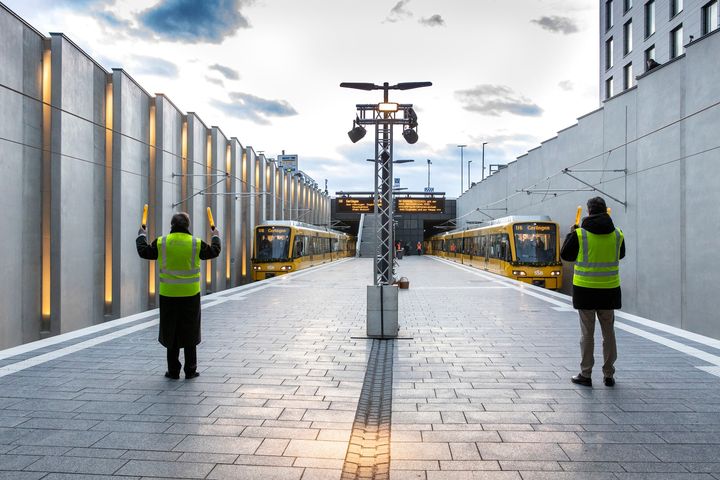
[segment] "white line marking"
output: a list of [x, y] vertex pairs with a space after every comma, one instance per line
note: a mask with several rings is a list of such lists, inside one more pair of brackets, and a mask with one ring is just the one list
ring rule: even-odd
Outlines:
[[[61, 349], [1, 367], [0, 368], [0, 378], [23, 370], [67, 355], [129, 334], [158, 324], [158, 319], [150, 321], [78, 343]], [[159, 309], [154, 309], [111, 321], [102, 324], [55, 336], [51, 338], [30, 343], [9, 349], [0, 352], [0, 360], [84, 336], [155, 315], [159, 315]], [[201, 300], [210, 300], [202, 304], [201, 309], [207, 309], [234, 299], [242, 299], [246, 295], [253, 293], [271, 286], [271, 280], [284, 281], [290, 281], [294, 278], [321, 270], [351, 260], [348, 258], [313, 267], [271, 279], [266, 280], [264, 285], [253, 283], [218, 292], [204, 296]], [[226, 296], [228, 292], [240, 292], [233, 296]], [[291, 279], [283, 278], [293, 275]]]
[[[432, 256], [433, 259], [480, 277], [487, 278], [496, 283], [508, 285], [517, 290], [556, 306], [555, 310], [566, 311], [571, 309], [571, 305], [567, 303], [548, 298], [547, 294], [571, 300], [569, 296], [555, 292], [540, 289], [542, 293], [532, 290], [540, 288], [514, 280], [503, 277], [496, 279], [491, 279], [487, 273], [474, 271], [474, 267], [469, 267], [444, 259]], [[679, 351], [717, 366], [720, 366], [720, 357], [681, 343], [616, 321], [615, 325], [619, 328], [675, 350]], [[616, 310], [616, 316], [695, 342], [716, 348], [720, 348], [720, 341], [694, 333], [690, 332], [618, 310]], [[720, 370], [707, 370], [701, 367], [695, 367], [713, 374], [720, 376]]]
[[4, 350], [0, 351], [0, 360], [19, 355], [50, 346], [70, 340], [78, 338], [119, 326], [134, 322], [138, 320], [160, 314], [158, 309], [154, 309], [135, 314], [125, 317], [89, 327], [58, 335], [49, 338], [28, 343]]
[[101, 336], [70, 346], [6, 366], [0, 368], [0, 378], [47, 362], [67, 355], [108, 341], [117, 338], [145, 329], [158, 324], [158, 320], [151, 320], [151, 321], [140, 324]]

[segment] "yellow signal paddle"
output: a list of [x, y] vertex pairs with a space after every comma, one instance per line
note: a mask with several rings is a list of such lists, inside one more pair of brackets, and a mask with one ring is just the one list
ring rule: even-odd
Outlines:
[[207, 207], [207, 214], [210, 226], [213, 231], [215, 230], [215, 225], [211, 210], [211, 208], [209, 207]]
[[148, 204], [144, 204], [142, 218], [141, 226], [144, 228], [146, 228], [147, 222], [148, 208]]
[[577, 225], [579, 226], [582, 213], [582, 207], [578, 205], [575, 220], [575, 225]]

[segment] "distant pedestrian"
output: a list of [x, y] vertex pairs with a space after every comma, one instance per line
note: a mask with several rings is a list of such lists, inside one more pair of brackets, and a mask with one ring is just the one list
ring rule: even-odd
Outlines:
[[418, 255], [422, 255], [422, 245], [420, 241], [418, 241], [416, 246]]
[[580, 373], [571, 379], [573, 383], [592, 387], [591, 375], [594, 362], [594, 333], [596, 315], [600, 324], [603, 340], [603, 352], [604, 362], [602, 368], [605, 386], [614, 386], [614, 364], [617, 358], [617, 351], [614, 327], [614, 310], [621, 308], [621, 293], [619, 269], [619, 260], [625, 256], [624, 234], [615, 226], [607, 211], [605, 201], [600, 197], [595, 197], [588, 200], [587, 205], [589, 216], [584, 218], [580, 226], [573, 225], [563, 244], [561, 251], [561, 258], [566, 261], [575, 262], [573, 281], [573, 307], [579, 311], [581, 331], [581, 354]]
[[136, 241], [137, 251], [141, 258], [159, 261], [159, 297], [160, 323], [158, 340], [167, 350], [167, 359], [168, 369], [164, 377], [178, 379], [182, 365], [179, 360], [180, 347], [184, 349], [185, 364], [184, 369], [186, 379], [198, 377], [196, 346], [201, 342], [200, 261], [212, 259], [220, 255], [221, 247], [218, 228], [213, 228], [210, 246], [200, 239], [192, 237], [189, 230], [190, 224], [189, 214], [182, 212], [172, 216], [170, 234], [155, 239], [150, 245], [147, 241], [147, 230], [141, 226]]

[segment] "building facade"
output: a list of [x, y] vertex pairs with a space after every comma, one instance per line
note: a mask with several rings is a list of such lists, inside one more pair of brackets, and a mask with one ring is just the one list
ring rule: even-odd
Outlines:
[[636, 76], [643, 74], [650, 68], [648, 61], [652, 59], [659, 64], [663, 64], [684, 54], [687, 44], [697, 40], [717, 29], [720, 19], [718, 0], [600, 0], [600, 34], [599, 49], [600, 67], [599, 78], [600, 102], [632, 87], [636, 84]]
[[207, 239], [210, 234], [205, 209], [210, 206], [224, 241], [220, 258], [202, 264], [203, 292], [216, 292], [251, 280], [252, 228], [267, 220], [301, 220], [307, 223], [329, 224], [330, 204], [328, 196], [303, 177], [291, 174], [239, 139], [225, 134], [219, 127], [206, 125], [196, 113], [184, 112], [163, 94], [151, 95], [123, 69], [108, 71], [63, 34], [43, 35], [0, 3], [0, 214], [0, 222], [7, 230], [4, 255], [0, 256], [0, 350], [157, 307], [157, 264], [139, 259], [134, 245], [144, 204], [149, 204], [148, 229], [152, 238], [169, 233], [171, 213], [182, 210], [191, 214], [193, 235]]

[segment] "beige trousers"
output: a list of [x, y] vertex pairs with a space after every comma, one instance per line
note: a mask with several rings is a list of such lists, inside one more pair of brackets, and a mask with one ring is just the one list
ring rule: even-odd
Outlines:
[[596, 313], [601, 328], [603, 340], [602, 344], [603, 348], [604, 363], [602, 369], [604, 377], [613, 377], [615, 371], [614, 364], [617, 358], [617, 351], [614, 327], [614, 310], [578, 310], [580, 318], [581, 334], [581, 339], [580, 343], [581, 351], [581, 374], [586, 377], [591, 377], [594, 360], [594, 342], [595, 320]]

